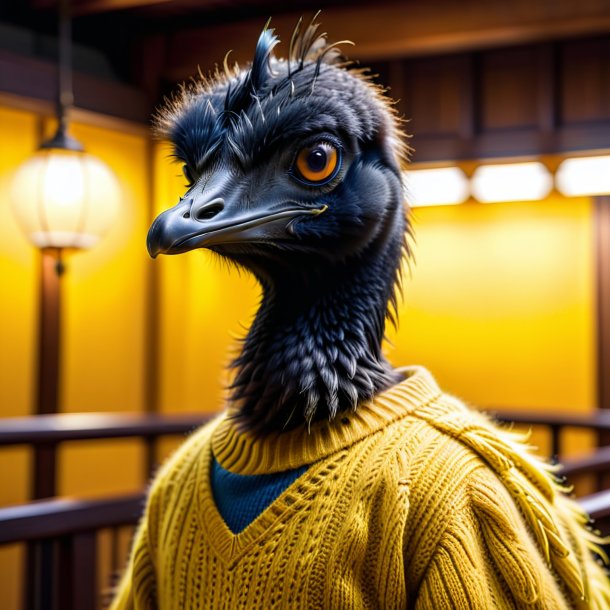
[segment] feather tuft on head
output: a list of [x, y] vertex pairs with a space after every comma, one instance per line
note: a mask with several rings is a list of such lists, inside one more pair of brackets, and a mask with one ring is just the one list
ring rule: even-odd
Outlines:
[[254, 93], [260, 90], [274, 74], [271, 65], [271, 58], [274, 48], [279, 42], [279, 38], [274, 34], [274, 30], [265, 28], [262, 32], [258, 40], [255, 51], [254, 57], [250, 71], [250, 82]]
[[[367, 87], [370, 96], [376, 103], [381, 115], [385, 115], [384, 124], [379, 127], [390, 140], [399, 165], [405, 164], [408, 156], [408, 148], [401, 137], [401, 124], [394, 107], [382, 88], [372, 82], [370, 73], [355, 66], [341, 53], [341, 45], [354, 44], [350, 40], [329, 43], [325, 32], [320, 33], [316, 14], [305, 28], [303, 20], [299, 20], [292, 34], [286, 60], [274, 58], [274, 50], [279, 42], [277, 35], [266, 25], [259, 36], [252, 63], [243, 69], [236, 63], [230, 67], [226, 54], [223, 71], [217, 68], [206, 76], [201, 74], [180, 86], [177, 92], [158, 109], [154, 117], [154, 131], [158, 138], [176, 141], [186, 123], [193, 132], [206, 132], [197, 136], [211, 134], [213, 144], [215, 135], [226, 125], [237, 124], [244, 111], [253, 105], [259, 110], [263, 101], [283, 91], [288, 91], [290, 99], [302, 95], [312, 95], [323, 71], [334, 68], [348, 73]], [[192, 125], [195, 120], [188, 116], [197, 113], [205, 106], [206, 115], [211, 117], [210, 106], [214, 109], [215, 124], [200, 127], [201, 115], [197, 125]], [[283, 109], [279, 106], [273, 109], [277, 115]], [[176, 156], [182, 160], [181, 151], [176, 151]]]

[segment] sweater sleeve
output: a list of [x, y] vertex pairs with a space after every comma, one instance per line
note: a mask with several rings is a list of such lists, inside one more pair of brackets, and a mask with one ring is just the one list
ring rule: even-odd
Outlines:
[[148, 492], [145, 509], [135, 533], [127, 564], [114, 598], [109, 610], [156, 610], [158, 606], [157, 598], [156, 553], [158, 546], [158, 534], [160, 519], [164, 509], [164, 501], [168, 488], [168, 479], [175, 468], [182, 462], [191, 442], [187, 440], [161, 468], [150, 485]]
[[409, 465], [404, 481], [409, 487], [410, 510], [404, 533], [404, 556], [411, 605], [417, 609], [470, 608], [484, 610], [488, 608], [552, 610], [556, 609], [603, 610], [610, 608], [610, 582], [605, 571], [594, 561], [594, 553], [601, 556], [600, 539], [585, 528], [588, 519], [574, 501], [565, 495], [566, 489], [557, 482], [550, 467], [532, 455], [523, 436], [499, 427], [486, 416], [469, 408], [453, 397], [443, 395], [414, 414], [429, 426], [420, 429], [420, 442], [407, 461]]
[[210, 435], [220, 418], [218, 418], [193, 433], [160, 468], [150, 486], [145, 510], [135, 535], [128, 563], [109, 610], [155, 610], [158, 606], [159, 586], [157, 570], [159, 561], [159, 533], [162, 527], [164, 515], [177, 498], [184, 498], [187, 491], [193, 493], [194, 483], [201, 446]]
[[[596, 582], [590, 571], [599, 570], [599, 578], [605, 578], [601, 571], [571, 537], [560, 515], [555, 513], [560, 540], [550, 540], [549, 548], [541, 548], [536, 535], [527, 525], [527, 520], [504, 486], [490, 470], [483, 467], [472, 473], [456, 499], [451, 516], [438, 540], [420, 583], [414, 606], [417, 610], [468, 609], [512, 609], [527, 608], [545, 610], [576, 608], [603, 609], [608, 599], [605, 595], [587, 591], [585, 583]], [[544, 528], [541, 517], [539, 527]], [[552, 537], [549, 529], [545, 535]]]
[[128, 564], [120, 582], [109, 610], [152, 610], [157, 608], [155, 596], [155, 572], [148, 540], [147, 514], [145, 514], [136, 532]]

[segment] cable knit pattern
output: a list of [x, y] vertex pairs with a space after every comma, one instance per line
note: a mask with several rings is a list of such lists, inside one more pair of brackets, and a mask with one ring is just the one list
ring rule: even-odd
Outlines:
[[[236, 427], [230, 411], [196, 432], [161, 469], [152, 486], [127, 569], [112, 609], [331, 609], [533, 609], [548, 610], [572, 608], [602, 610], [610, 608], [610, 587], [605, 574], [590, 556], [594, 538], [582, 527], [587, 518], [564, 496], [546, 466], [534, 459], [514, 436], [440, 391], [431, 376], [424, 369], [405, 369], [406, 380], [334, 422], [317, 421], [309, 431], [301, 429], [254, 438]], [[222, 467], [238, 474], [258, 474], [310, 467], [242, 531], [234, 535], [220, 517], [209, 483], [213, 455]]]

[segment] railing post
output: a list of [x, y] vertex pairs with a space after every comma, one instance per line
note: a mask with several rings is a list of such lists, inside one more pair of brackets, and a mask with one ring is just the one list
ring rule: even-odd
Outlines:
[[[61, 278], [63, 271], [63, 265], [61, 259], [61, 249], [43, 249], [41, 253], [38, 338], [38, 372], [36, 411], [38, 415], [59, 413], [59, 393], [61, 338]], [[34, 447], [33, 495], [34, 499], [54, 496], [56, 475], [55, 468], [55, 444], [39, 445]]]
[[144, 481], [145, 485], [147, 485], [156, 470], [157, 464], [156, 448], [157, 444], [157, 436], [147, 436], [145, 439], [145, 447], [146, 451]]
[[97, 594], [96, 563], [96, 532], [81, 532], [75, 534], [62, 537], [59, 543], [59, 552], [57, 588], [58, 601], [60, 610], [73, 610], [88, 609], [95, 610], [97, 606], [96, 599]]
[[25, 610], [53, 610], [57, 607], [54, 586], [54, 559], [55, 546], [52, 540], [44, 539], [28, 543], [25, 564], [26, 573], [23, 582], [23, 598]]
[[56, 495], [57, 461], [57, 445], [54, 443], [45, 443], [37, 446], [34, 451], [34, 458], [31, 497], [34, 499], [40, 499], [52, 497]]
[[[597, 389], [598, 409], [610, 409], [610, 196], [599, 196], [593, 198], [594, 206], [595, 234], [595, 250], [597, 302]], [[598, 485], [600, 490], [610, 487], [610, 476], [602, 472], [598, 477]], [[605, 431], [598, 434], [598, 445], [602, 446], [610, 444], [610, 433]]]
[[551, 424], [551, 458], [554, 460], [559, 460], [561, 455], [561, 426], [557, 425]]

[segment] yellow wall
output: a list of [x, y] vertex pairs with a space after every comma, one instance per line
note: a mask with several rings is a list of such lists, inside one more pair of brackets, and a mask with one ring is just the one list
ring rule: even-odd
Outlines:
[[[9, 206], [7, 192], [11, 174], [15, 166], [26, 159], [37, 144], [37, 120], [27, 113], [0, 108], [0, 277], [2, 281], [0, 292], [0, 416], [15, 416], [28, 414], [32, 396], [32, 370], [34, 343], [34, 331], [32, 321], [35, 315], [36, 283], [32, 273], [36, 268], [34, 251], [21, 236]], [[15, 504], [26, 500], [28, 491], [29, 453], [25, 447], [0, 449], [0, 505]], [[0, 595], [6, 608], [10, 610], [17, 608], [20, 597], [19, 577], [23, 556], [20, 547], [12, 545], [0, 549]]]
[[413, 216], [417, 242], [411, 276], [406, 273], [398, 333], [388, 333], [396, 346], [388, 351], [395, 362], [419, 362], [429, 367], [448, 390], [477, 405], [509, 408], [522, 407], [587, 410], [594, 406], [595, 377], [594, 372], [595, 342], [592, 212], [590, 200], [562, 198], [557, 196], [540, 203], [480, 204], [414, 209]]
[[69, 261], [64, 293], [65, 354], [63, 407], [64, 411], [138, 410], [143, 408], [144, 370], [144, 336], [146, 329], [146, 282], [149, 263], [144, 244], [149, 218], [148, 142], [145, 137], [83, 125], [74, 125], [71, 131], [75, 137], [86, 144], [88, 152], [97, 156], [109, 165], [121, 184], [122, 199], [120, 216], [112, 230], [96, 247], [85, 253], [74, 255]]
[[31, 379], [35, 341], [33, 320], [36, 314], [36, 252], [21, 235], [7, 198], [13, 169], [28, 157], [36, 147], [38, 125], [36, 117], [24, 112], [0, 108], [0, 277], [2, 281], [0, 304], [0, 402], [2, 416], [14, 416], [28, 414], [33, 394]]

